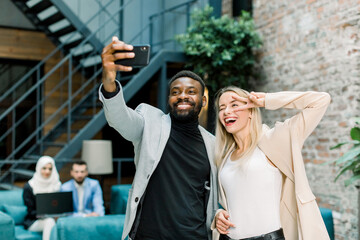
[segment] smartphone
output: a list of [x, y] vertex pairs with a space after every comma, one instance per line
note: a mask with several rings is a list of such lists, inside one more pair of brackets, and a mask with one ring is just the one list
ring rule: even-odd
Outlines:
[[123, 50], [115, 51], [115, 53], [124, 52], [134, 52], [135, 54], [135, 58], [123, 59], [115, 61], [115, 64], [118, 64], [126, 66], [137, 67], [142, 67], [148, 65], [150, 57], [150, 45], [144, 44], [146, 45], [133, 45], [133, 50], [129, 51], [127, 50]]

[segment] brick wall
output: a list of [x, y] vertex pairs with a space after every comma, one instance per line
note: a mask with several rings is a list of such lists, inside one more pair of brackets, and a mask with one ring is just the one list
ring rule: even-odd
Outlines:
[[[264, 41], [264, 45], [259, 58], [265, 81], [255, 90], [269, 92], [288, 90], [296, 90], [303, 91], [312, 90], [329, 92], [332, 97], [332, 102], [325, 116], [317, 128], [304, 145], [303, 154], [306, 165], [306, 169], [310, 184], [320, 206], [327, 207], [334, 210], [336, 239], [357, 240], [358, 236], [357, 226], [358, 218], [357, 214], [358, 208], [356, 187], [352, 186], [345, 188], [343, 182], [346, 177], [341, 177], [335, 184], [333, 180], [337, 170], [334, 166], [321, 164], [338, 158], [348, 148], [344, 147], [340, 150], [328, 150], [342, 140], [348, 140], [348, 133], [353, 124], [350, 117], [360, 116], [360, 31], [360, 1], [355, 0], [349, 1], [322, 0], [292, 1], [266, 0], [254, 0], [253, 5], [253, 12], [256, 26]], [[295, 112], [285, 111], [264, 111], [264, 122], [271, 123], [276, 119], [284, 119]]]
[[[261, 70], [264, 76], [263, 82], [255, 87], [255, 91], [273, 92], [287, 90], [296, 90], [303, 91], [312, 90], [329, 92], [332, 97], [332, 102], [319, 126], [306, 141], [303, 150], [303, 155], [310, 184], [320, 206], [327, 207], [334, 211], [336, 240], [358, 240], [358, 221], [358, 201], [356, 188], [352, 186], [345, 188], [343, 183], [350, 175], [340, 178], [335, 184], [333, 180], [336, 176], [337, 168], [332, 165], [322, 164], [340, 157], [348, 148], [344, 147], [339, 150], [329, 150], [329, 148], [344, 140], [349, 140], [348, 134], [353, 124], [351, 117], [360, 116], [360, 1], [356, 0], [317, 0], [297, 1], [263, 0], [253, 0], [253, 14], [257, 28], [263, 39], [264, 45], [259, 57]], [[283, 120], [296, 112], [287, 110], [288, 111], [264, 111], [264, 123], [273, 124], [275, 120]], [[233, 0], [223, 0], [223, 14], [230, 14], [229, 6]]]

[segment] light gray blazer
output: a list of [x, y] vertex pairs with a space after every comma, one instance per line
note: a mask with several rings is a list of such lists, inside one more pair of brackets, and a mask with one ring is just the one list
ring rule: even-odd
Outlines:
[[[150, 178], [157, 166], [162, 155], [170, 134], [171, 126], [171, 120], [169, 114], [165, 114], [160, 110], [147, 104], [141, 104], [134, 110], [128, 107], [125, 102], [121, 85], [118, 83], [121, 89], [117, 95], [107, 100], [100, 91], [102, 84], [99, 90], [99, 98], [103, 105], [105, 115], [109, 125], [118, 131], [124, 138], [133, 143], [135, 155], [134, 158], [136, 169], [135, 175], [129, 195], [122, 238], [124, 240], [129, 233], [134, 222], [139, 202], [147, 187]], [[207, 217], [206, 221], [208, 233], [208, 239], [211, 239], [211, 233], [210, 226], [215, 213], [218, 208], [217, 181], [217, 171], [214, 160], [215, 137], [199, 125], [200, 131], [203, 137], [207, 152], [211, 168], [210, 181], [210, 194], [207, 209]]]

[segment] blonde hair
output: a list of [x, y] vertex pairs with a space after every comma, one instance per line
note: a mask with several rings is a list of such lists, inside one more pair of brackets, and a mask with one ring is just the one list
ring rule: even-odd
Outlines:
[[[230, 152], [236, 149], [237, 145], [232, 134], [227, 132], [222, 124], [219, 119], [219, 100], [222, 95], [227, 92], [233, 92], [241, 97], [248, 97], [249, 93], [246, 91], [235, 86], [229, 86], [219, 90], [216, 94], [215, 102], [216, 118], [216, 129], [215, 133], [216, 137], [215, 153], [215, 157], [216, 165], [219, 167], [224, 160], [225, 156]], [[243, 165], [246, 161], [246, 157], [251, 153], [252, 153], [257, 145], [262, 133], [262, 126], [261, 113], [259, 107], [251, 108], [249, 110], [253, 117], [250, 120], [250, 128], [249, 135], [245, 137], [247, 137], [249, 141], [249, 144], [247, 148], [243, 150], [240, 159], [244, 161], [239, 162], [239, 165]]]

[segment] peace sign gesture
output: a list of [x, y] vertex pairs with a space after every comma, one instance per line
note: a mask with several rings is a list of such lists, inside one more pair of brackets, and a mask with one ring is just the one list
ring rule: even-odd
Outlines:
[[241, 97], [237, 95], [231, 96], [236, 100], [244, 103], [246, 104], [236, 107], [235, 111], [240, 111], [251, 108], [258, 107], [264, 107], [265, 105], [265, 93], [261, 92], [249, 92], [251, 93], [247, 96], [249, 97]]

